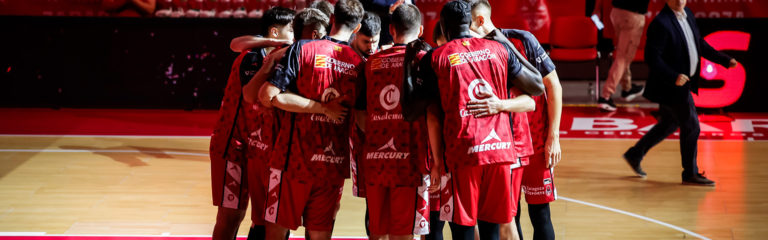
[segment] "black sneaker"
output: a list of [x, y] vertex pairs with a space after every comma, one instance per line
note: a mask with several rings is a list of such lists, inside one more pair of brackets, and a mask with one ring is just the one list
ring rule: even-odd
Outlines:
[[715, 186], [715, 182], [706, 178], [703, 174], [704, 173], [696, 173], [695, 176], [687, 178], [683, 178], [682, 183], [684, 185], [688, 185], [707, 186]]
[[621, 97], [626, 101], [631, 101], [635, 99], [637, 97], [642, 95], [644, 91], [644, 87], [645, 86], [641, 85], [632, 84], [632, 87], [628, 90], [623, 90], [621, 93]]
[[602, 97], [598, 98], [598, 106], [602, 111], [606, 111], [611, 112], [616, 111], [617, 108], [612, 99], [608, 98], [610, 99], [600, 98]]
[[625, 160], [629, 165], [632, 169], [633, 171], [638, 177], [645, 178], [647, 175], [640, 166], [640, 158], [636, 158], [632, 156], [631, 156], [630, 152], [631, 152], [633, 148], [630, 148], [630, 149], [626, 151], [623, 155], [623, 156]]

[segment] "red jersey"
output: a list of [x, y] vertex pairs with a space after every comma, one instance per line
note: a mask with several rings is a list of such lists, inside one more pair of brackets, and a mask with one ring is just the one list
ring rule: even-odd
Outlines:
[[[249, 50], [241, 53], [233, 64], [219, 113], [219, 120], [216, 124], [211, 138], [210, 153], [211, 158], [226, 158], [228, 148], [245, 148], [249, 151], [264, 153], [270, 152], [273, 144], [276, 130], [274, 123], [274, 109], [266, 108], [259, 104], [249, 104], [242, 99], [242, 88], [255, 74], [262, 65], [266, 53], [262, 48], [254, 51]], [[260, 158], [252, 160], [261, 161], [259, 165], [266, 165], [266, 161]]]
[[499, 114], [475, 119], [466, 108], [467, 102], [478, 99], [477, 94], [482, 91], [491, 92], [501, 99], [507, 99], [509, 95], [508, 91], [512, 78], [521, 71], [521, 64], [511, 54], [511, 50], [501, 43], [491, 40], [461, 36], [442, 46], [432, 50], [421, 61], [420, 70], [424, 83], [439, 91], [431, 93], [428, 97], [439, 101], [445, 116], [443, 123], [443, 130], [445, 145], [445, 158], [446, 166], [451, 169], [467, 166], [489, 165], [498, 163], [507, 164], [517, 163], [517, 159], [513, 147], [513, 135], [510, 114]]
[[[288, 177], [311, 181], [328, 181], [332, 183], [339, 183], [350, 174], [349, 163], [350, 152], [349, 139], [350, 122], [348, 117], [340, 121], [335, 121], [322, 114], [294, 113], [287, 113], [281, 121], [281, 127], [270, 162], [271, 168], [282, 169]], [[343, 104], [351, 107], [355, 98], [358, 75], [363, 61], [352, 48], [345, 43], [328, 38], [321, 40], [302, 40], [295, 43], [288, 49], [269, 82], [283, 91], [288, 91], [319, 102], [326, 102], [339, 97], [344, 97]]]
[[[400, 98], [403, 81], [403, 64], [405, 53], [405, 45], [397, 45], [389, 49], [377, 53], [371, 56], [366, 64], [363, 78], [361, 84], [366, 94], [359, 94], [356, 103], [356, 109], [366, 110], [366, 127], [364, 151], [363, 156], [364, 162], [363, 166], [366, 184], [389, 187], [395, 187], [406, 186], [413, 187], [422, 185], [422, 176], [428, 173], [425, 165], [427, 160], [428, 142], [425, 118], [412, 122], [407, 122], [403, 120]], [[426, 53], [422, 52], [417, 55], [418, 59]]]
[[[544, 77], [555, 70], [554, 64], [534, 35], [527, 31], [512, 29], [501, 29], [501, 31], [520, 51], [529, 61]], [[532, 96], [536, 103], [536, 111], [527, 113], [534, 152], [543, 152], [549, 130], [548, 107], [547, 100], [546, 92], [540, 96]]]

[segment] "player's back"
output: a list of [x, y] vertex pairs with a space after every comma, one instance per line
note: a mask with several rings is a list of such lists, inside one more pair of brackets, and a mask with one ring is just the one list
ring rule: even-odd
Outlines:
[[504, 113], [480, 118], [473, 117], [465, 107], [470, 100], [479, 100], [478, 93], [483, 92], [491, 92], [500, 99], [506, 99], [508, 95], [508, 83], [507, 72], [509, 56], [508, 50], [501, 44], [491, 40], [475, 38], [460, 38], [451, 41], [436, 49], [425, 57], [431, 58], [432, 67], [436, 75], [442, 109], [445, 113], [444, 128], [444, 136], [446, 140], [446, 160], [450, 168], [471, 165], [482, 165], [514, 162], [515, 156], [511, 148], [512, 138], [509, 115]]
[[[334, 181], [340, 181], [349, 174], [349, 117], [337, 122], [322, 114], [296, 113], [289, 113], [283, 119], [278, 139], [275, 147], [276, 151], [271, 159], [270, 166], [280, 169], [286, 168], [295, 170], [288, 173], [294, 176], [306, 180], [319, 179]], [[295, 66], [284, 67], [296, 72], [295, 82], [288, 86], [286, 90], [296, 93], [306, 98], [320, 102], [327, 102], [339, 97], [344, 97], [342, 104], [346, 106], [352, 106], [356, 91], [356, 84], [362, 60], [346, 43], [323, 39], [324, 40], [303, 40], [296, 43], [287, 51], [285, 58], [297, 58], [294, 62]]]
[[[366, 141], [364, 152], [366, 179], [368, 183], [385, 186], [419, 186], [422, 174], [427, 174], [425, 164], [427, 156], [427, 140], [425, 118], [410, 123], [403, 120], [402, 109], [400, 98], [403, 88], [403, 63], [405, 55], [405, 45], [400, 45], [377, 53], [369, 57], [365, 70], [365, 96], [361, 96], [358, 100], [365, 104], [366, 116]], [[426, 53], [422, 52], [416, 56], [420, 58]], [[362, 103], [358, 102], [358, 106]]]

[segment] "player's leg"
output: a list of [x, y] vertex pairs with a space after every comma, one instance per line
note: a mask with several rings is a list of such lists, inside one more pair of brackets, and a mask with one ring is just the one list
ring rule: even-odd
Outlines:
[[534, 229], [533, 240], [555, 240], [555, 235], [551, 218], [551, 214], [550, 210], [549, 203], [545, 203], [543, 204], [528, 204], [528, 213], [531, 220], [531, 223]]
[[554, 175], [552, 169], [546, 167], [546, 161], [544, 152], [537, 152], [531, 158], [530, 165], [527, 166], [523, 175], [523, 179], [522, 183], [528, 205], [528, 211], [534, 231], [534, 239], [554, 239], [555, 235], [550, 215], [549, 203], [555, 201], [557, 197], [557, 193], [554, 181]]
[[471, 240], [475, 239], [475, 226], [466, 226], [457, 224], [453, 222], [449, 222], [449, 226], [451, 230], [451, 233], [452, 239], [459, 240]]
[[[482, 240], [499, 240], [500, 224], [496, 223], [487, 222], [480, 220], [478, 222], [478, 227], [480, 238]], [[507, 224], [512, 226], [515, 224]]]
[[[430, 211], [430, 232], [428, 235], [424, 235], [421, 239], [428, 240], [443, 240], [443, 231], [445, 223], [445, 221], [440, 220], [440, 211]], [[434, 203], [437, 204], [439, 210], [439, 202]], [[429, 203], [432, 204], [432, 202]]]
[[259, 240], [264, 239], [266, 233], [264, 216], [267, 196], [268, 170], [266, 164], [266, 160], [262, 159], [266, 156], [266, 153], [248, 148], [248, 183], [251, 202], [251, 220], [252, 224], [248, 236], [248, 240]]
[[240, 225], [245, 215], [245, 209], [232, 209], [220, 206], [219, 205], [218, 209], [216, 221], [214, 228], [212, 239], [219, 240], [229, 240], [235, 238]]
[[515, 222], [518, 239], [521, 240], [523, 239], [523, 235], [521, 226], [520, 219], [521, 212], [519, 207], [521, 206], [521, 201], [519, 197], [517, 200], [517, 202], [518, 210], [515, 216]]

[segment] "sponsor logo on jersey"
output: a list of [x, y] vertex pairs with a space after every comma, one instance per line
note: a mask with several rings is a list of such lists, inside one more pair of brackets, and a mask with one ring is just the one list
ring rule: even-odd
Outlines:
[[327, 58], [329, 58], [325, 55], [316, 55], [315, 58], [315, 67], [318, 68], [328, 68], [329, 66], [327, 62]]
[[[475, 101], [480, 100], [479, 94], [482, 92], [491, 93], [489, 94], [493, 95], [493, 91], [492, 87], [488, 82], [483, 79], [474, 79], [468, 86], [467, 91], [467, 95], [469, 99]], [[459, 113], [461, 118], [472, 116], [472, 114], [466, 109], [460, 109]]]
[[492, 53], [489, 49], [483, 49], [475, 51], [471, 52], [467, 52], [455, 53], [449, 55], [448, 58], [451, 66], [455, 66], [467, 63], [483, 61], [497, 58], [496, 55]]
[[250, 144], [252, 146], [264, 151], [268, 148], [268, 145], [263, 142], [262, 135], [262, 130], [260, 127], [259, 129], [251, 133]]
[[343, 162], [344, 158], [343, 156], [335, 156], [337, 155], [335, 151], [333, 146], [333, 142], [330, 142], [328, 146], [324, 148], [323, 153], [321, 154], [314, 154], [311, 159], [310, 161], [314, 162], [316, 161], [330, 163], [336, 164], [340, 164]]
[[328, 68], [346, 75], [357, 76], [356, 65], [346, 62], [330, 57], [326, 55], [315, 55], [315, 65], [314, 63], [315, 68]]
[[543, 184], [546, 185], [551, 184], [552, 182], [551, 178], [546, 178], [544, 179], [543, 180]]
[[398, 106], [400, 99], [400, 91], [396, 85], [392, 84], [388, 84], [390, 85], [385, 86], [380, 93], [379, 97], [380, 103], [383, 108], [387, 110], [392, 110]]
[[[394, 138], [391, 138], [387, 143], [382, 146], [376, 151], [372, 152], [368, 152], [366, 155], [366, 159], [407, 159], [411, 152], [398, 152], [395, 146], [394, 142]], [[388, 149], [390, 151], [384, 151]]]
[[[496, 132], [494, 127], [490, 132], [486, 138], [480, 144], [469, 147], [467, 154], [479, 153], [482, 152], [499, 150], [510, 149], [512, 144], [511, 142], [503, 142]], [[490, 143], [487, 143], [493, 140], [497, 141]]]
[[377, 70], [387, 68], [387, 69], [394, 68], [401, 68], [403, 64], [404, 58], [405, 57], [386, 57], [382, 58], [376, 58], [371, 61], [371, 70]]

